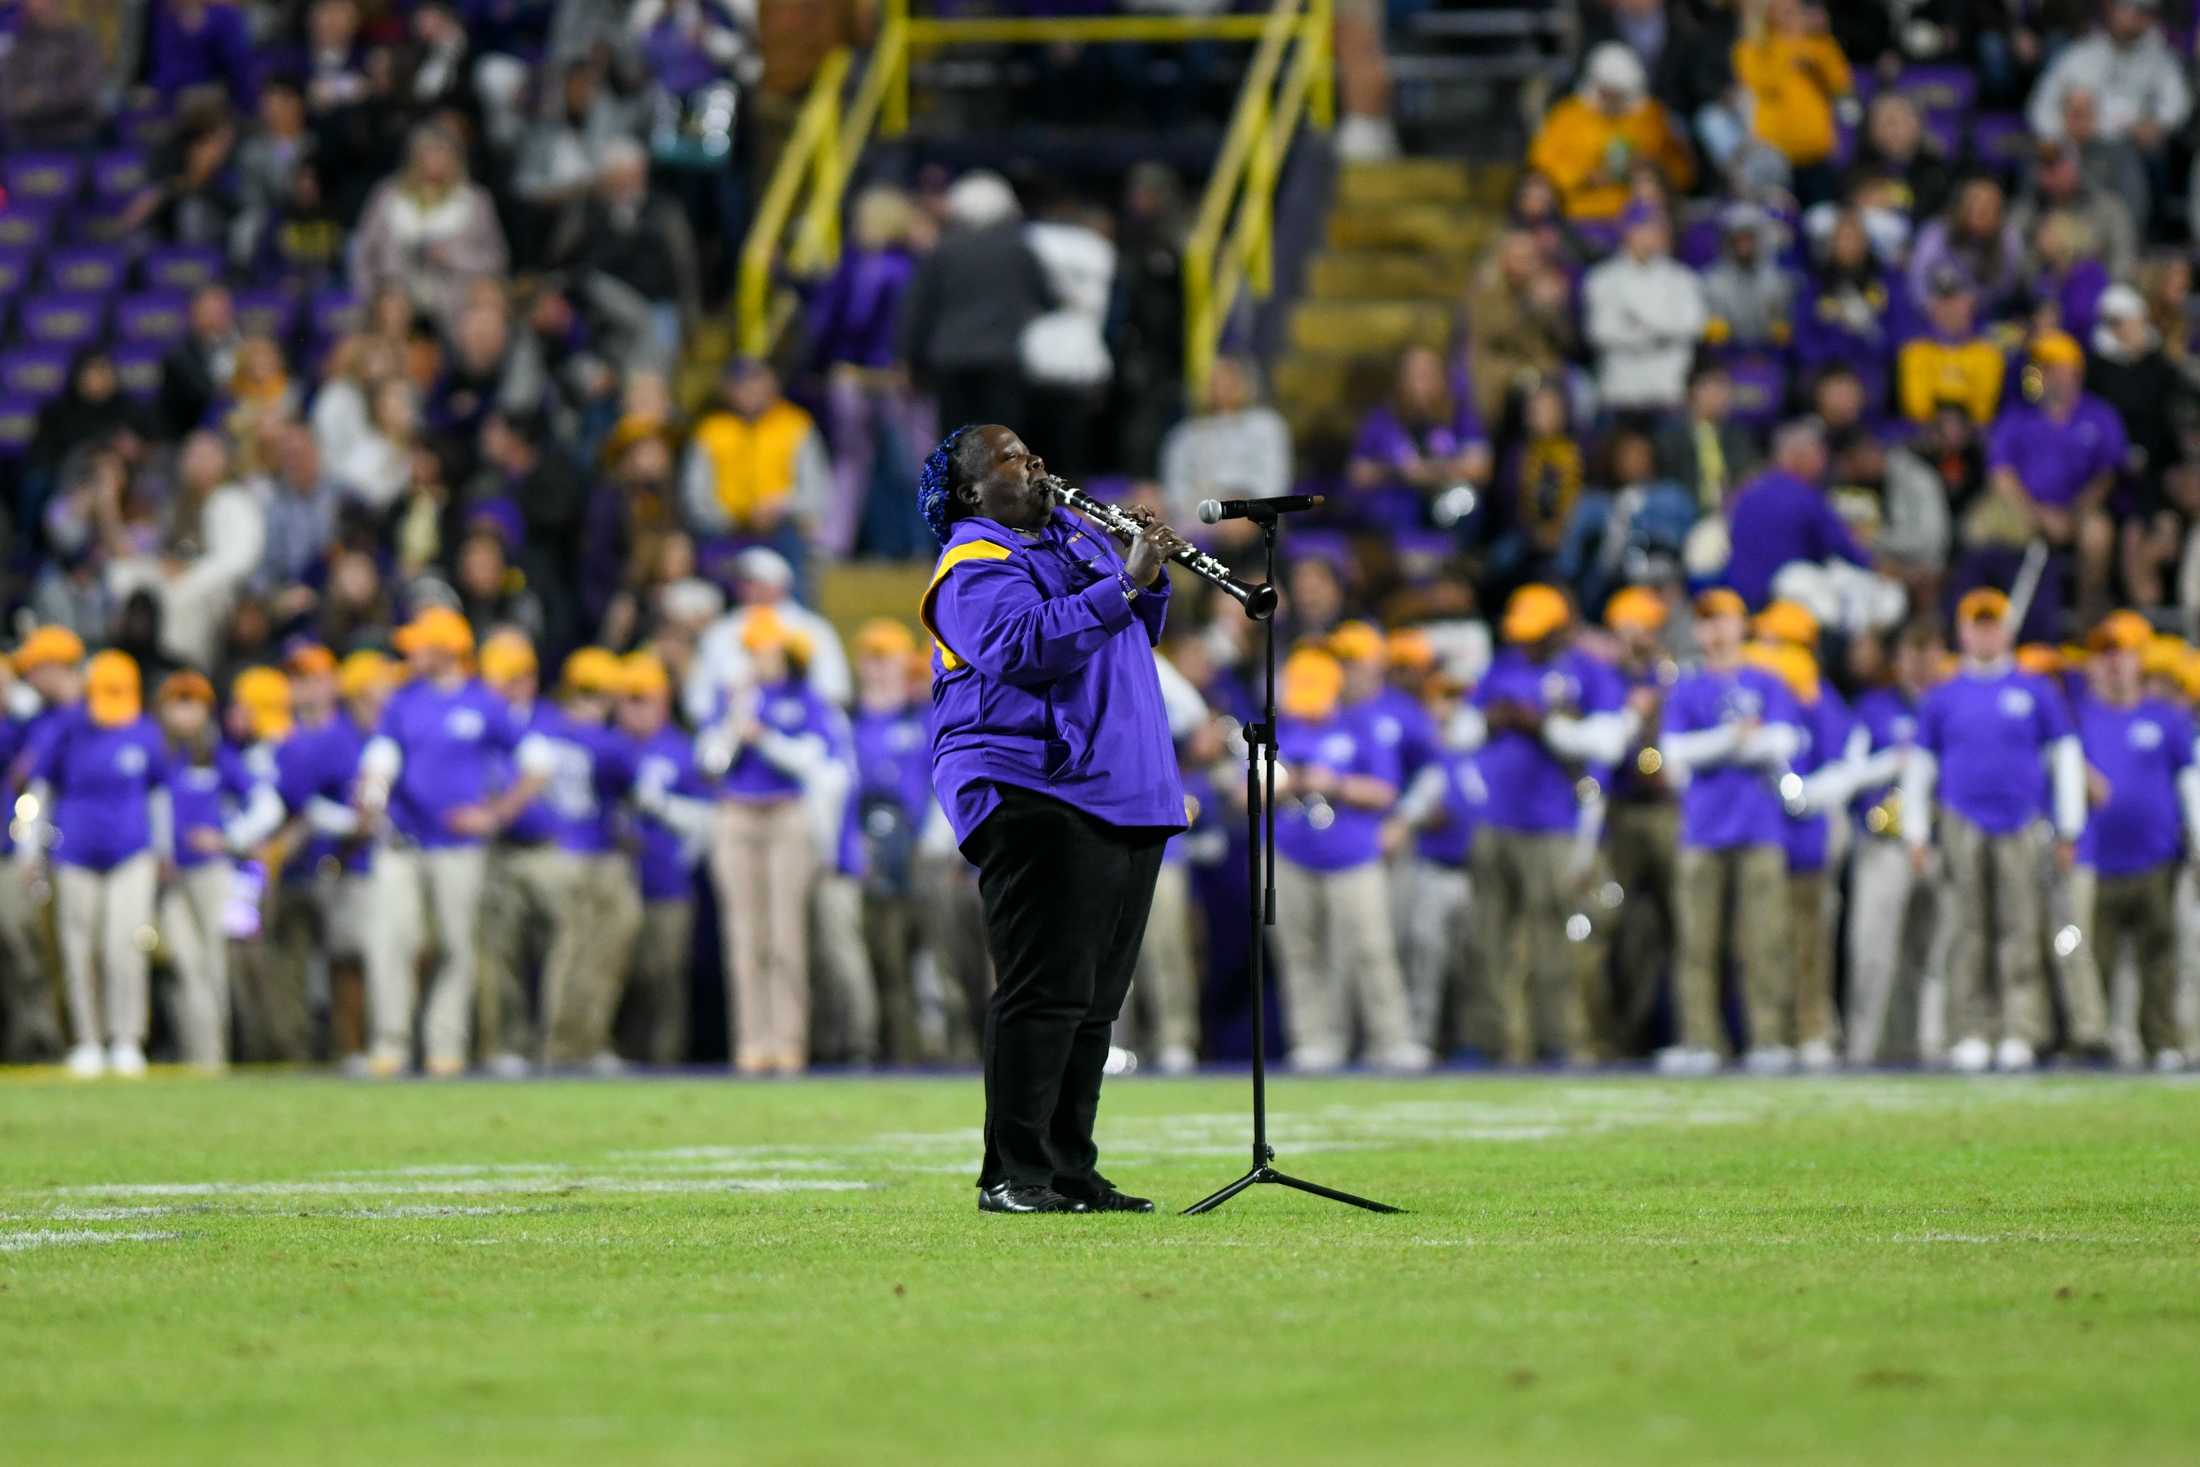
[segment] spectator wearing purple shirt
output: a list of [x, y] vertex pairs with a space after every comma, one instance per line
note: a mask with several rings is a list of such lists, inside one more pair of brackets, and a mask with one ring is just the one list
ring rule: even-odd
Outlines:
[[239, 112], [251, 113], [256, 101], [256, 70], [248, 22], [241, 6], [221, 0], [166, 0], [156, 8], [149, 37], [149, 81], [171, 108], [182, 93], [201, 87], [220, 86]]
[[1507, 1063], [1529, 1063], [1540, 1053], [1575, 1062], [1593, 1054], [1565, 927], [1573, 902], [1592, 875], [1601, 826], [1604, 786], [1638, 728], [1644, 701], [1629, 702], [1613, 668], [1572, 646], [1575, 614], [1562, 591], [1535, 583], [1512, 594], [1499, 627], [1505, 646], [1482, 678], [1456, 730], [1456, 742], [1481, 749], [1480, 768], [1490, 794], [1474, 849], [1473, 882], [1484, 943], [1482, 969], [1497, 990], [1500, 1053]]
[[[371, 880], [368, 967], [371, 1075], [390, 1076], [403, 1070], [411, 1051], [416, 1006], [414, 969], [426, 939], [426, 908], [432, 906], [443, 953], [423, 1006], [423, 1040], [429, 1075], [450, 1077], [464, 1070], [476, 980], [476, 941], [487, 856], [485, 841], [503, 830], [534, 802], [551, 773], [551, 754], [544, 741], [527, 735], [508, 705], [465, 670], [474, 644], [470, 627], [457, 611], [431, 606], [398, 631], [396, 643], [411, 661], [415, 676], [390, 701], [361, 760], [358, 802], [380, 825], [385, 814], [389, 828], [376, 849]], [[505, 777], [516, 762], [518, 778]]]
[[1729, 953], [1741, 962], [1750, 1069], [1775, 1072], [1790, 1067], [1795, 1057], [1782, 1041], [1794, 994], [1788, 961], [1783, 802], [1779, 783], [1803, 745], [1801, 710], [1780, 678], [1742, 661], [1747, 609], [1735, 591], [1719, 588], [1698, 595], [1693, 609], [1702, 664], [1679, 678], [1664, 703], [1660, 755], [1669, 779], [1685, 780], [1676, 885], [1678, 1042], [1657, 1056], [1661, 1072], [1690, 1074], [1716, 1071], [1728, 1049], [1720, 1012], [1721, 973]]
[[1815, 422], [1801, 421], [1782, 427], [1774, 442], [1773, 466], [1740, 489], [1727, 509], [1731, 552], [1724, 578], [1750, 609], [1762, 608], [1770, 599], [1780, 571], [1793, 564], [1816, 566], [1832, 560], [1865, 567], [1870, 561], [1825, 496], [1822, 485], [1829, 461], [1823, 431]]
[[2048, 1039], [2050, 1019], [2042, 962], [2043, 942], [2039, 852], [2041, 822], [2052, 814], [2058, 865], [2067, 873], [2085, 817], [2084, 757], [2058, 690], [2046, 680], [2020, 671], [2010, 660], [2009, 598], [1997, 590], [1979, 589], [1961, 599], [1956, 616], [1963, 665], [1958, 675], [1931, 691], [1920, 710], [1916, 749], [1904, 767], [1900, 793], [1903, 836], [1920, 875], [1930, 870], [1936, 828], [1957, 924], [1950, 964], [1949, 1061], [1958, 1071], [2029, 1070]]
[[1411, 347], [1400, 358], [1393, 401], [1372, 410], [1362, 422], [1351, 453], [1347, 476], [1355, 498], [1354, 516], [1368, 527], [1392, 532], [1429, 526], [1433, 500], [1453, 486], [1486, 484], [1492, 468], [1491, 449], [1470, 392], [1453, 390], [1441, 355], [1428, 347]]
[[2139, 977], [2138, 1037], [2146, 1057], [2158, 1071], [2178, 1071], [2187, 1063], [2175, 1008], [2177, 980], [2175, 890], [2179, 868], [2200, 846], [2200, 767], [2195, 766], [2195, 729], [2185, 709], [2145, 694], [2141, 656], [2153, 632], [2144, 616], [2129, 610], [2113, 613], [2092, 635], [2091, 690], [2076, 700], [2075, 722], [2086, 762], [2107, 790], [2093, 804], [2077, 848], [2078, 869], [2072, 876], [2074, 919], [2086, 938], [2069, 982], [2087, 987], [2090, 1007], [2103, 1007], [2104, 980], [2129, 952]]
[[[2011, 406], [1996, 421], [1989, 436], [1988, 461], [1990, 489], [2066, 563], [2074, 553], [2079, 607], [2082, 615], [2104, 603], [2117, 539], [2107, 500], [2125, 459], [2127, 443], [2123, 425], [2112, 407], [2083, 390], [2084, 354], [2076, 339], [2058, 330], [2037, 337], [2030, 352], [2041, 383], [2038, 402]], [[2037, 606], [2027, 627], [2046, 625]]]

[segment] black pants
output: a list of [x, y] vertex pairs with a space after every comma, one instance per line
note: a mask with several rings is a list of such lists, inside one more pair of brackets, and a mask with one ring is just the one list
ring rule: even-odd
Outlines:
[[985, 1153], [979, 1186], [1050, 1184], [1068, 1192], [1089, 1192], [1096, 1184], [1093, 1131], [1111, 1029], [1125, 1001], [1140, 948], [1168, 830], [1113, 827], [1050, 797], [1003, 784], [1000, 805], [965, 842], [963, 851], [978, 867], [988, 940], [998, 977], [984, 1029]]

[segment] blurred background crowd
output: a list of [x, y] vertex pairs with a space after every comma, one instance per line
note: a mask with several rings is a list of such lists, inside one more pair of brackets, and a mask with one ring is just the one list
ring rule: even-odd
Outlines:
[[[967, 1060], [988, 981], [973, 886], [924, 789], [928, 655], [913, 613], [935, 551], [912, 503], [916, 466], [944, 427], [1001, 420], [1098, 498], [1144, 503], [1186, 528], [1201, 498], [1317, 491], [1327, 504], [1287, 538], [1281, 1043], [1297, 1065], [1636, 1060], [1667, 1067], [2182, 1062], [2196, 1042], [2200, 898], [2187, 864], [2200, 596], [2195, 7], [2150, 0], [1622, 0], [1339, 3], [1336, 130], [1301, 137], [1278, 195], [1276, 297], [1234, 320], [1213, 369], [1186, 370], [1185, 243], [1245, 58], [1229, 45], [1001, 46], [929, 65], [916, 140], [868, 154], [845, 207], [844, 246], [767, 354], [736, 355], [727, 305], [743, 242], [824, 57], [877, 35], [879, 7], [853, 0], [8, 0], [0, 9], [0, 578], [15, 645], [5, 738], [15, 815], [0, 896], [0, 1055], [130, 1073], [157, 1057], [347, 1061], [379, 1072], [729, 1061], [747, 1072]], [[1160, 656], [1197, 815], [1164, 877], [1121, 1059], [1171, 1071], [1246, 1052], [1239, 760], [1258, 645], [1235, 605], [1186, 580]], [[1220, 0], [1030, 0], [925, 12], [1070, 16], [1265, 11]], [[1254, 544], [1223, 526], [1202, 542], [1252, 576]]]

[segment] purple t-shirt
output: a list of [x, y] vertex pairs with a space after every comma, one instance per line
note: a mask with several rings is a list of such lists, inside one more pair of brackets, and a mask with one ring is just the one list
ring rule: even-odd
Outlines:
[[51, 786], [56, 843], [51, 854], [64, 865], [105, 872], [151, 848], [150, 795], [172, 783], [172, 765], [166, 741], [157, 725], [145, 716], [118, 727], [101, 727], [79, 707], [61, 711], [40, 743], [27, 778], [46, 781]]
[[[1810, 775], [1839, 760], [1853, 720], [1848, 706], [1830, 686], [1821, 686], [1819, 700], [1802, 710], [1805, 745], [1790, 767], [1799, 775]], [[1819, 872], [1825, 868], [1830, 832], [1829, 812], [1819, 811], [1786, 819], [1785, 836], [1788, 869], [1793, 873]]]
[[[1456, 394], [1457, 408], [1449, 421], [1425, 425], [1408, 425], [1388, 406], [1377, 406], [1363, 420], [1351, 451], [1352, 459], [1373, 461], [1400, 472], [1415, 459], [1447, 458], [1489, 440], [1469, 394]], [[1397, 530], [1424, 528], [1427, 511], [1423, 492], [1400, 477], [1354, 494], [1359, 519], [1372, 527]]]
[[1437, 821], [1416, 838], [1416, 852], [1421, 859], [1455, 869], [1464, 869], [1471, 859], [1474, 833], [1483, 821], [1490, 793], [1482, 775], [1479, 754], [1445, 749], [1436, 756], [1443, 776], [1443, 791]]
[[[274, 750], [276, 788], [289, 816], [299, 816], [316, 797], [345, 805], [352, 801], [360, 756], [368, 737], [347, 714], [339, 712], [320, 725], [299, 727]], [[347, 873], [364, 874], [370, 865], [371, 845], [363, 840], [342, 841], [317, 834], [302, 844], [284, 870], [285, 879], [308, 879], [326, 860], [338, 859]]]
[[2035, 502], [2060, 509], [2071, 506], [2095, 477], [2120, 471], [2126, 455], [2126, 437], [2119, 415], [2100, 398], [2081, 394], [2068, 419], [2057, 419], [2039, 404], [2021, 404], [2006, 411], [1993, 423], [1988, 442], [1989, 468], [2012, 470]]
[[1753, 610], [1761, 608], [1770, 597], [1771, 582], [1780, 570], [1792, 562], [1821, 563], [1834, 558], [1861, 566], [1869, 561], [1823, 493], [1796, 476], [1774, 469], [1762, 474], [1740, 490], [1728, 513], [1731, 551], [1725, 579]]
[[172, 765], [170, 787], [176, 866], [187, 870], [222, 858], [197, 850], [189, 837], [194, 830], [209, 829], [221, 835], [227, 813], [244, 805], [256, 783], [236, 749], [217, 739], [205, 764], [189, 762], [181, 750], [171, 748]]
[[[791, 738], [812, 737], [831, 743], [838, 715], [836, 710], [798, 677], [760, 689], [756, 718], [766, 729]], [[801, 778], [772, 762], [754, 744], [745, 744], [737, 753], [722, 782], [720, 793], [725, 798], [756, 803], [776, 802], [802, 794]]]
[[[645, 902], [680, 900], [692, 897], [692, 871], [701, 854], [698, 843], [680, 831], [645, 812], [633, 811], [630, 824], [635, 834], [635, 861], [641, 896]], [[634, 749], [635, 783], [660, 788], [680, 798], [709, 801], [716, 793], [694, 761], [692, 739], [670, 723]]]
[[516, 750], [526, 731], [510, 704], [476, 680], [469, 680], [448, 691], [425, 680], [406, 684], [392, 696], [382, 715], [376, 734], [397, 744], [403, 763], [389, 797], [389, 816], [399, 835], [428, 849], [479, 845], [479, 838], [452, 831], [445, 822], [449, 812], [487, 800], [507, 787]]
[[2177, 783], [2180, 773], [2193, 762], [2194, 727], [2186, 714], [2165, 702], [2147, 698], [2130, 707], [2119, 707], [2089, 696], [2080, 700], [2074, 714], [2087, 762], [2104, 777], [2109, 787], [2107, 803], [2093, 807], [2077, 846], [2078, 860], [2103, 875], [2123, 876], [2150, 870], [2181, 859], [2185, 843]]
[[[1573, 833], [1578, 823], [1580, 808], [1577, 783], [1585, 775], [1607, 783], [1611, 771], [1602, 767], [1582, 768], [1560, 759], [1537, 735], [1515, 731], [1493, 734], [1481, 752], [1479, 765], [1489, 796], [1484, 819], [1489, 826], [1525, 833]], [[1572, 648], [1547, 663], [1536, 663], [1517, 648], [1505, 648], [1496, 657], [1474, 692], [1473, 704], [1483, 710], [1500, 701], [1527, 703], [1545, 714], [1560, 712], [1582, 715], [1616, 711], [1624, 704], [1624, 691], [1615, 668]]]
[[[1782, 771], [1733, 758], [1693, 765], [1682, 798], [1682, 841], [1694, 848], [1720, 850], [1760, 844], [1784, 845], [1786, 815], [1776, 781]], [[1678, 678], [1664, 705], [1663, 726], [1668, 734], [1706, 731], [1751, 717], [1766, 726], [1784, 724], [1803, 729], [1805, 717], [1785, 684], [1778, 677], [1752, 666], [1726, 671], [1695, 668]]]
[[553, 764], [538, 804], [547, 808], [553, 820], [549, 838], [562, 849], [580, 855], [602, 855], [616, 849], [618, 805], [633, 782], [636, 752], [633, 742], [617, 729], [576, 720], [561, 709], [546, 705], [538, 707], [531, 731], [545, 739]]
[[2048, 780], [2045, 757], [2049, 745], [2072, 732], [2067, 708], [2060, 693], [2048, 681], [2010, 667], [1989, 674], [1967, 669], [1927, 694], [1919, 716], [1918, 746], [1936, 758], [1938, 801], [1993, 836], [2018, 832], [2048, 813]]
[[[1301, 799], [1283, 802], [1277, 813], [1276, 843], [1279, 857], [1311, 870], [1336, 873], [1380, 859], [1380, 833], [1385, 811], [1351, 806], [1326, 799], [1318, 803]], [[1287, 769], [1323, 768], [1336, 775], [1371, 775], [1397, 785], [1400, 763], [1395, 749], [1374, 738], [1360, 720], [1344, 709], [1318, 720], [1279, 717], [1277, 757]]]
[[[1891, 749], [1908, 749], [1914, 747], [1918, 733], [1921, 704], [1913, 701], [1899, 688], [1890, 686], [1870, 690], [1860, 697], [1854, 709], [1854, 722], [1867, 731], [1870, 739], [1869, 753], [1875, 755]], [[1870, 808], [1882, 802], [1893, 787], [1890, 782], [1860, 791], [1852, 804], [1852, 813], [1860, 823]]]
[[1346, 707], [1348, 715], [1358, 718], [1371, 736], [1398, 754], [1401, 781], [1409, 782], [1417, 772], [1436, 758], [1441, 742], [1437, 724], [1424, 705], [1402, 689], [1386, 685], [1364, 702]]
[[991, 520], [973, 517], [956, 522], [920, 612], [940, 643], [934, 654], [933, 784], [959, 843], [966, 841], [1000, 801], [995, 784], [1017, 785], [1067, 803], [1112, 826], [1182, 829], [1185, 824], [1180, 780], [1153, 654], [1168, 610], [1168, 576], [1126, 602], [1124, 562], [1109, 537], [1060, 509], [1035, 543]]

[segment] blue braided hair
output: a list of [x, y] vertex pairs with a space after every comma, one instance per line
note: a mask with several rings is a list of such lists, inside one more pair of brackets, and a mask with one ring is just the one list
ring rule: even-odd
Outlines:
[[920, 473], [917, 495], [919, 512], [937, 541], [944, 544], [948, 538], [952, 490], [956, 480], [956, 458], [965, 435], [973, 431], [977, 425], [966, 424], [955, 429], [939, 442], [925, 460]]

